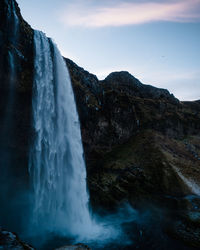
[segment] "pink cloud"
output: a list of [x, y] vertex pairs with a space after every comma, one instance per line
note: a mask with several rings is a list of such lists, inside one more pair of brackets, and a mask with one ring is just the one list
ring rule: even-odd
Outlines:
[[115, 26], [135, 25], [144, 23], [160, 21], [185, 22], [200, 22], [200, 0], [184, 0], [180, 1], [178, 0], [176, 1], [165, 1], [165, 3], [157, 2], [119, 2], [114, 6], [108, 6], [104, 7], [100, 6], [92, 5], [92, 1], [86, 3], [88, 4], [81, 4], [81, 2], [77, 2], [67, 7], [61, 14], [61, 20], [65, 25], [70, 26], [98, 27]]

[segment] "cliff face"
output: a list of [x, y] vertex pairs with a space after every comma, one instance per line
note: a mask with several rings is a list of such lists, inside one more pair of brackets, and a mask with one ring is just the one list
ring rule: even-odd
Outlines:
[[180, 102], [166, 90], [153, 87], [148, 85], [144, 85], [127, 72], [118, 72], [112, 73], [103, 81], [98, 81], [96, 77], [83, 70], [73, 63], [68, 58], [66, 60], [71, 75], [81, 121], [83, 141], [86, 154], [86, 159], [88, 171], [88, 181], [91, 197], [95, 204], [110, 206], [125, 199], [135, 201], [142, 196], [180, 195], [191, 191], [191, 188], [185, 185], [182, 175], [186, 178], [196, 179], [197, 184], [200, 180], [200, 154], [199, 150], [200, 140], [200, 102]]
[[33, 31], [29, 25], [24, 21], [20, 13], [17, 3], [13, 0], [1, 0], [0, 3], [0, 139], [0, 169], [1, 173], [0, 178], [0, 202], [1, 206], [0, 211], [1, 215], [0, 222], [2, 226], [4, 224], [8, 226], [16, 221], [15, 225], [18, 225], [23, 214], [20, 214], [21, 207], [25, 205], [24, 197], [24, 190], [26, 190], [28, 179], [28, 148], [30, 136], [31, 120], [32, 86], [33, 79], [32, 75], [33, 69]]
[[200, 212], [200, 101], [188, 102], [180, 102], [166, 90], [143, 84], [127, 72], [113, 72], [104, 81], [100, 81], [93, 75], [79, 67], [70, 60], [66, 59], [70, 73], [78, 106], [81, 124], [83, 141], [87, 166], [88, 180], [91, 202], [94, 207], [106, 207], [110, 209], [123, 202], [129, 201], [134, 207], [141, 208], [155, 206], [165, 210], [169, 225], [164, 230], [174, 237], [182, 240], [189, 245], [200, 246], [200, 230], [199, 226]]

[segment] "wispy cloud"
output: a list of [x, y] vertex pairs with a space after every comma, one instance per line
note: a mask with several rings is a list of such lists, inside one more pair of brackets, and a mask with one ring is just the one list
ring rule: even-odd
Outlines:
[[97, 3], [95, 0], [85, 1], [84, 2], [79, 0], [67, 5], [65, 9], [61, 11], [60, 16], [61, 22], [68, 26], [100, 27], [111, 26], [116, 26], [134, 25], [146, 23], [151, 22], [161, 21], [182, 22], [200, 22], [200, 0], [167, 0], [162, 2], [154, 0], [150, 1], [119, 1], [115, 1], [115, 6], [113, 1], [101, 1], [101, 4]]

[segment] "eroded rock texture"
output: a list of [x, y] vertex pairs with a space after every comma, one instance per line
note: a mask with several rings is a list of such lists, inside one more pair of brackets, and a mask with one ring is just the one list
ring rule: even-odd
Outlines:
[[92, 207], [102, 207], [112, 209], [122, 203], [127, 201], [137, 208], [142, 209], [152, 207], [159, 207], [160, 211], [164, 211], [167, 221], [163, 222], [165, 231], [171, 236], [195, 247], [200, 246], [199, 236], [200, 228], [199, 220], [200, 204], [200, 101], [188, 102], [180, 102], [166, 90], [144, 85], [127, 72], [113, 72], [103, 81], [98, 81], [96, 77], [80, 68], [68, 59], [65, 59], [70, 71], [80, 116], [87, 168], [90, 195]]
[[[151, 196], [160, 197], [164, 195], [172, 195], [176, 196], [192, 192], [199, 193], [189, 184], [189, 180], [196, 184], [200, 183], [200, 102], [181, 102], [178, 100], [165, 89], [159, 89], [142, 83], [127, 72], [116, 72], [112, 73], [103, 81], [98, 81], [94, 75], [91, 75], [67, 59], [66, 61], [68, 65], [71, 75], [81, 120], [83, 141], [85, 149], [88, 172], [88, 182], [92, 200], [96, 204], [108, 206], [108, 207], [125, 199], [133, 202], [138, 199], [151, 198]], [[188, 179], [188, 183], [184, 180]]]

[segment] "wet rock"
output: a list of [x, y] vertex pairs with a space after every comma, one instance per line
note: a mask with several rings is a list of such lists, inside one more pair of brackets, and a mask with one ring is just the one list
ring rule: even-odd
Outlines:
[[181, 221], [177, 221], [173, 224], [173, 228], [170, 232], [170, 236], [171, 236], [178, 239], [182, 241], [186, 244], [190, 246], [197, 247], [199, 248], [200, 246], [200, 226], [195, 226], [188, 223], [180, 220]]
[[175, 207], [177, 211], [173, 211], [173, 216], [171, 213], [171, 221], [166, 231], [170, 236], [179, 240], [185, 243], [186, 245], [195, 247], [199, 248], [200, 246], [200, 196], [193, 195], [189, 195], [182, 198], [177, 198], [177, 203]]
[[34, 248], [33, 248], [27, 244], [23, 242], [19, 239], [17, 235], [11, 232], [3, 230], [0, 230], [0, 249], [9, 250], [34, 250]]

